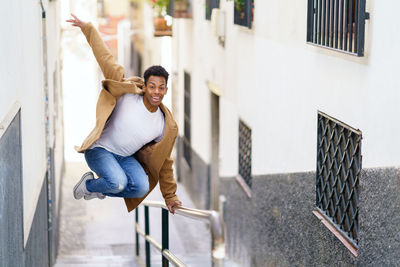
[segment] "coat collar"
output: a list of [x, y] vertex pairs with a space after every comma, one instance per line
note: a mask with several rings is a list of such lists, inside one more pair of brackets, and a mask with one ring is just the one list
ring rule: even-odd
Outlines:
[[171, 112], [161, 103], [160, 106], [161, 111], [164, 113], [165, 120], [165, 124], [164, 135], [160, 142], [153, 144], [153, 152], [150, 161], [157, 163], [149, 165], [150, 170], [155, 177], [158, 177], [158, 174], [164, 162], [165, 158], [169, 156], [173, 147], [174, 142], [177, 135], [178, 131], [177, 125], [172, 116]]
[[164, 135], [160, 142], [156, 143], [154, 146], [155, 148], [160, 147], [165, 147], [165, 144], [171, 142], [171, 139], [174, 139], [177, 133], [177, 126], [169, 110], [161, 103], [160, 106], [159, 106], [164, 115], [165, 120], [165, 124]]

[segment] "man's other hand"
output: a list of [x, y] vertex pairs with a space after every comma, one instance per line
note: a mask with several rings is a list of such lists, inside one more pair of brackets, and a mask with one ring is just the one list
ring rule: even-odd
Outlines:
[[71, 16], [75, 19], [70, 19], [65, 21], [68, 22], [72, 23], [72, 25], [78, 27], [82, 28], [86, 23], [82, 21], [73, 14], [71, 12]]
[[168, 208], [171, 213], [174, 214], [175, 212], [175, 207], [183, 205], [182, 204], [182, 202], [178, 200], [174, 200], [176, 201], [173, 201], [168, 204]]

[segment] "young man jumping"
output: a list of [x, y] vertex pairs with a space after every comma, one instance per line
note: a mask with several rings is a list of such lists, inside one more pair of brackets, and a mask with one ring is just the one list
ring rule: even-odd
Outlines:
[[128, 211], [135, 209], [140, 203], [154, 188], [159, 181], [160, 189], [170, 212], [174, 214], [174, 208], [182, 204], [176, 195], [177, 186], [173, 176], [171, 153], [177, 136], [177, 125], [172, 116], [171, 112], [162, 104], [162, 100], [167, 91], [168, 72], [162, 66], [153, 66], [147, 69], [144, 74], [144, 80], [139, 77], [124, 78], [124, 68], [114, 62], [114, 58], [97, 31], [91, 23], [85, 23], [72, 14], [73, 19], [66, 20], [73, 25], [80, 28], [84, 34], [102, 71], [105, 78], [102, 82], [102, 89], [99, 96], [96, 108], [96, 124], [94, 128], [77, 151], [85, 154], [86, 161], [91, 170], [100, 177], [95, 179], [92, 172], [85, 173], [72, 190], [75, 199], [83, 198], [87, 200], [95, 198], [103, 199], [107, 196], [124, 198]]

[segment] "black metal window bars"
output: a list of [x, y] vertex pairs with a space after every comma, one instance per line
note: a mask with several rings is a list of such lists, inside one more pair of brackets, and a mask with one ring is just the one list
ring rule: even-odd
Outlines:
[[316, 188], [316, 209], [337, 231], [333, 231], [338, 238], [347, 240], [350, 244], [346, 245], [352, 252], [357, 257], [359, 220], [358, 219], [359, 210], [358, 206], [359, 202], [359, 181], [361, 169], [361, 146], [362, 132], [351, 127], [321, 112], [318, 112], [318, 130], [317, 153]]
[[[169, 251], [169, 212], [167, 207], [163, 202], [157, 201], [143, 201], [140, 206], [144, 206], [145, 226], [145, 232], [140, 228], [138, 215], [139, 207], [135, 209], [136, 227], [136, 255], [139, 256], [139, 235], [141, 235], [145, 238], [146, 262], [146, 267], [151, 267], [150, 258], [150, 244], [154, 246], [162, 255], [162, 266], [167, 267], [170, 261], [175, 266], [186, 266], [182, 261]], [[175, 208], [175, 214], [198, 220], [202, 220], [208, 222], [210, 226], [211, 238], [211, 254], [212, 266], [223, 266], [225, 257], [225, 226], [219, 213], [213, 210], [203, 210], [188, 208], [182, 206]], [[150, 235], [149, 207], [161, 208], [162, 214], [162, 244], [160, 244], [154, 239]]]
[[250, 29], [252, 25], [254, 8], [254, 0], [234, 0], [234, 24], [235, 24], [248, 27]]
[[240, 177], [244, 180], [249, 189], [251, 189], [252, 185], [251, 167], [252, 153], [252, 148], [251, 129], [241, 120], [239, 120], [239, 173]]
[[365, 19], [369, 19], [369, 13], [366, 12], [366, 0], [308, 0], [307, 31], [307, 42], [316, 45], [359, 56], [364, 56], [365, 23]]
[[219, 8], [219, 0], [206, 0], [205, 14], [206, 20], [211, 20], [212, 9], [217, 8]]

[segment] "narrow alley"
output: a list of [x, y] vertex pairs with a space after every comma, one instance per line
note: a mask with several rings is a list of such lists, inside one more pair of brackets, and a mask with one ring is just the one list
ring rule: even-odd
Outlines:
[[0, 263], [0, 267], [109, 267], [191, 266], [195, 267], [356, 266], [400, 266], [400, 118], [400, 79], [398, 73], [400, 66], [400, 33], [397, 20], [399, 0], [305, 0], [301, 1], [253, 0], [44, 0], [32, 1], [15, 0], [6, 2], [0, 12], [0, 83]]

